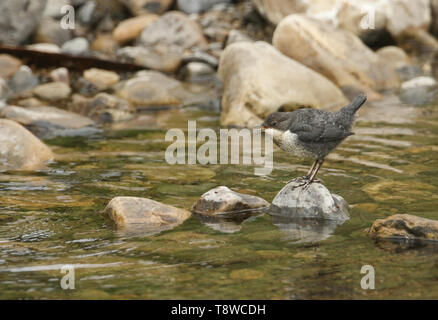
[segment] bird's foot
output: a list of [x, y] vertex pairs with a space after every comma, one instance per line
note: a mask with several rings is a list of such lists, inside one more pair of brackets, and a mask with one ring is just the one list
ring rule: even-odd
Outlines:
[[319, 183], [322, 181], [318, 179], [312, 179], [314, 180], [310, 181], [310, 176], [306, 175], [304, 176], [298, 177], [290, 180], [286, 183], [288, 184], [292, 182], [302, 182], [304, 183], [297, 186], [298, 187], [304, 185], [307, 183], [309, 184], [314, 182]]

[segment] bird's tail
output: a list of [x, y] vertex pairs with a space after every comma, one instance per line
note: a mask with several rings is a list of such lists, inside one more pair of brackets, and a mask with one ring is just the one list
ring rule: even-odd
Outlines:
[[358, 110], [365, 102], [367, 99], [366, 95], [362, 93], [355, 97], [351, 103], [344, 107], [339, 111], [342, 113], [346, 113], [352, 115], [354, 115]]

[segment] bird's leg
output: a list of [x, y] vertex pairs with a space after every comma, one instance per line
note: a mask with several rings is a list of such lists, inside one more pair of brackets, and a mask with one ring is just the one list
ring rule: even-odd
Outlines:
[[305, 181], [309, 180], [317, 164], [318, 160], [315, 160], [313, 163], [313, 164], [308, 172], [305, 176], [295, 178], [288, 181], [287, 184], [294, 181], [300, 181], [305, 180]]
[[316, 175], [319, 170], [324, 162], [324, 159], [320, 159], [322, 160], [317, 160], [317, 165], [315, 169], [307, 182], [305, 183], [303, 188], [306, 189], [313, 181], [314, 183], [315, 177]]

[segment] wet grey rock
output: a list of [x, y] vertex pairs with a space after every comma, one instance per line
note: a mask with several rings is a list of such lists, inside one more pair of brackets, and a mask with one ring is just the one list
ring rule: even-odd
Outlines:
[[297, 243], [316, 242], [324, 240], [328, 238], [333, 234], [337, 227], [343, 223], [343, 221], [330, 220], [326, 219], [316, 219], [294, 218], [272, 215], [272, 223], [282, 231], [284, 235], [284, 240], [288, 240]]
[[166, 230], [171, 229], [182, 223], [192, 215], [189, 211], [181, 209], [146, 198], [130, 197], [114, 197], [108, 204], [103, 213], [113, 224], [118, 229], [127, 229], [131, 228], [138, 229], [140, 226], [144, 233], [145, 232], [151, 234], [157, 233]]
[[79, 56], [88, 54], [89, 50], [89, 45], [88, 40], [82, 37], [78, 37], [64, 43], [61, 48], [61, 51], [64, 53]]
[[323, 185], [315, 182], [310, 184], [306, 190], [301, 186], [302, 182], [296, 181], [292, 181], [284, 187], [276, 196], [272, 202], [269, 213], [272, 215], [293, 218], [302, 218], [325, 219], [339, 221], [344, 221], [349, 219], [348, 206], [347, 202], [340, 196], [335, 194], [331, 194], [329, 190]]
[[221, 214], [233, 214], [241, 212], [245, 212], [263, 209], [268, 207], [269, 203], [263, 199], [258, 197], [244, 194], [233, 191], [225, 186], [219, 186], [203, 194], [199, 200], [195, 204], [192, 209], [194, 213], [210, 216]]
[[408, 240], [429, 240], [438, 241], [438, 221], [407, 214], [396, 214], [383, 219], [377, 219], [368, 231], [368, 235], [376, 238], [383, 239]]
[[222, 3], [230, 3], [233, 1], [229, 0], [179, 0], [177, 1], [178, 9], [180, 10], [190, 14], [191, 13], [199, 13], [207, 10], [214, 6], [214, 5]]
[[32, 35], [39, 24], [46, 5], [46, 0], [15, 0], [11, 1], [0, 1], [0, 43], [14, 45], [18, 45], [23, 43]]
[[400, 96], [400, 100], [405, 103], [410, 104], [418, 105], [422, 105], [434, 102], [436, 98], [438, 91], [438, 87], [436, 82], [433, 78], [429, 77], [417, 77], [403, 83], [401, 87]]
[[23, 125], [39, 137], [45, 139], [52, 138], [58, 136], [79, 136], [90, 135], [96, 133], [96, 129], [89, 130], [95, 123], [90, 119], [55, 107], [45, 106], [30, 107], [26, 108], [15, 106], [6, 106], [1, 112], [1, 116], [8, 119], [13, 120]]
[[16, 93], [22, 93], [26, 91], [30, 90], [39, 84], [39, 80], [38, 79], [33, 73], [31, 69], [27, 66], [21, 66], [19, 70], [13, 75], [9, 83], [9, 85], [12, 91]]

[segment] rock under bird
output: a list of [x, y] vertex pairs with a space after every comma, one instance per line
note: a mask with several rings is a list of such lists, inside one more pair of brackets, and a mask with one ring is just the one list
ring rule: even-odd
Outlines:
[[272, 137], [275, 144], [285, 151], [297, 157], [314, 159], [314, 163], [306, 175], [297, 179], [305, 181], [304, 185], [307, 186], [314, 181], [316, 175], [323, 163], [326, 156], [332, 151], [347, 137], [354, 134], [351, 129], [355, 119], [355, 114], [358, 110], [366, 101], [366, 95], [360, 94], [350, 104], [335, 112], [331, 112], [315, 109], [307, 108], [301, 109], [291, 112], [275, 112], [269, 115], [264, 121], [261, 128], [264, 132]]

